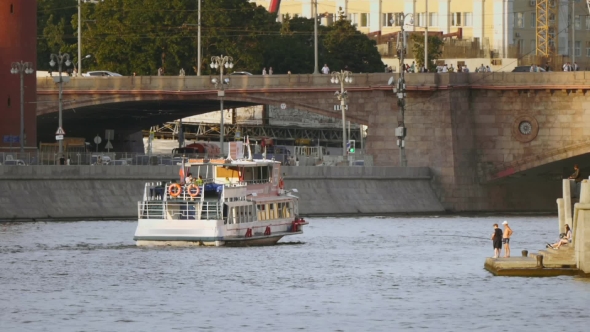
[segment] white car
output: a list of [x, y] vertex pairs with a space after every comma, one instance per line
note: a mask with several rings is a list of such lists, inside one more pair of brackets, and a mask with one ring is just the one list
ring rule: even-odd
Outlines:
[[122, 75], [120, 74], [108, 71], [90, 71], [81, 75], [84, 77], [94, 77], [98, 76], [105, 77], [121, 77]]

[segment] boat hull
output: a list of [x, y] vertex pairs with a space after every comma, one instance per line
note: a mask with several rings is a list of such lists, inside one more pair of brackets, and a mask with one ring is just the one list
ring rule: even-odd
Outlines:
[[[237, 225], [226, 225], [221, 221], [198, 221], [140, 220], [134, 238], [137, 246], [146, 246], [150, 247], [163, 246], [188, 247], [205, 246], [267, 246], [274, 245], [285, 236], [303, 234], [300, 229], [293, 231], [291, 223], [283, 221], [267, 222], [261, 222], [249, 224], [250, 228]], [[264, 232], [268, 227], [270, 234]], [[250, 234], [246, 231], [250, 229]]]

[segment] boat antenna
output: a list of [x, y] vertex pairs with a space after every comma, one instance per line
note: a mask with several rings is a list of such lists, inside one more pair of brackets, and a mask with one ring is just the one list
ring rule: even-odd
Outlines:
[[183, 153], [182, 157], [181, 166], [182, 169], [181, 172], [179, 172], [181, 176], [180, 181], [181, 184], [184, 183], [185, 179], [184, 179], [186, 175], [185, 172], [186, 172], [185, 167], [185, 156]]

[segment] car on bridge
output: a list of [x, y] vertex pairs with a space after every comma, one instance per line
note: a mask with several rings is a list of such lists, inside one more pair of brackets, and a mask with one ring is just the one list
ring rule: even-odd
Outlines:
[[[514, 72], [530, 72], [530, 70], [531, 66], [517, 66], [511, 71]], [[538, 67], [539, 72], [545, 72], [546, 70], [544, 68], [540, 67]]]
[[236, 71], [238, 72], [234, 72], [229, 75], [253, 75], [252, 73], [244, 71]]
[[[22, 160], [16, 159], [18, 160], [5, 160], [4, 165], [9, 166], [26, 166], [26, 163]], [[1, 166], [3, 164], [1, 163], [0, 163]]]
[[94, 77], [98, 76], [105, 77], [121, 77], [122, 75], [120, 74], [108, 71], [90, 71], [81, 75], [84, 77]]

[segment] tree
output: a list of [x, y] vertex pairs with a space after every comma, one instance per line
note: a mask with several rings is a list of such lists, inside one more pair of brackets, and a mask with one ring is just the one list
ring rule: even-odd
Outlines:
[[[282, 24], [276, 22], [276, 15], [247, 0], [202, 0], [202, 62], [197, 64], [197, 27], [198, 21], [197, 2], [193, 0], [111, 0], [97, 3], [82, 3], [82, 54], [92, 54], [92, 58], [84, 65], [85, 69], [108, 70], [127, 75], [154, 75], [161, 66], [167, 75], [176, 75], [181, 67], [190, 75], [190, 67], [196, 73], [199, 65], [203, 74], [218, 73], [209, 67], [211, 56], [228, 55], [233, 57], [234, 71], [249, 71], [258, 74], [263, 67], [273, 67], [274, 73], [311, 73], [314, 66], [314, 20], [304, 18], [286, 18]], [[373, 42], [342, 17], [331, 27], [320, 26], [318, 30], [319, 40], [319, 63], [328, 63], [332, 69], [342, 69], [346, 66], [354, 72], [366, 72], [381, 71], [384, 66]], [[69, 52], [74, 62], [77, 55], [77, 0], [39, 0], [39, 14], [38, 22], [40, 34], [38, 50], [39, 64], [48, 63], [50, 53]]]
[[51, 53], [61, 53], [72, 52], [76, 37], [73, 34], [73, 28], [69, 23], [72, 16], [78, 11], [74, 1], [70, 0], [37, 0], [37, 70], [51, 70], [49, 63]]
[[136, 73], [140, 75], [155, 75], [159, 67], [164, 68], [166, 74], [177, 74], [180, 68], [191, 68], [190, 61], [192, 54], [197, 52], [192, 43], [192, 31], [182, 28], [185, 23], [192, 23], [189, 19], [196, 9], [195, 1], [185, 0], [146, 0], [138, 1], [112, 0], [95, 5], [95, 11], [89, 13], [92, 24], [83, 26], [83, 44], [85, 52], [92, 53], [95, 63], [91, 64], [90, 68], [115, 71], [125, 75]]
[[[444, 43], [442, 39], [436, 36], [432, 36], [428, 35], [428, 58], [429, 62], [428, 67], [429, 72], [436, 72], [436, 61], [442, 54], [442, 47]], [[410, 39], [412, 42], [412, 48], [415, 56], [415, 60], [418, 66], [424, 66], [424, 35], [412, 34]]]
[[347, 68], [351, 71], [368, 73], [373, 72], [382, 72], [384, 67], [381, 57], [376, 47], [376, 42], [368, 38], [368, 36], [360, 32], [347, 20], [340, 18], [327, 32], [324, 40], [324, 44], [326, 51], [325, 58], [331, 70], [338, 70]]
[[[294, 74], [309, 73], [313, 71], [314, 63], [313, 34], [313, 19], [285, 17], [279, 30], [279, 34], [268, 35], [264, 37], [264, 48], [263, 59], [264, 63], [263, 67], [273, 67], [273, 72], [284, 74], [290, 72]], [[320, 54], [321, 52], [321, 42], [320, 44]], [[325, 31], [320, 28], [319, 31]]]

